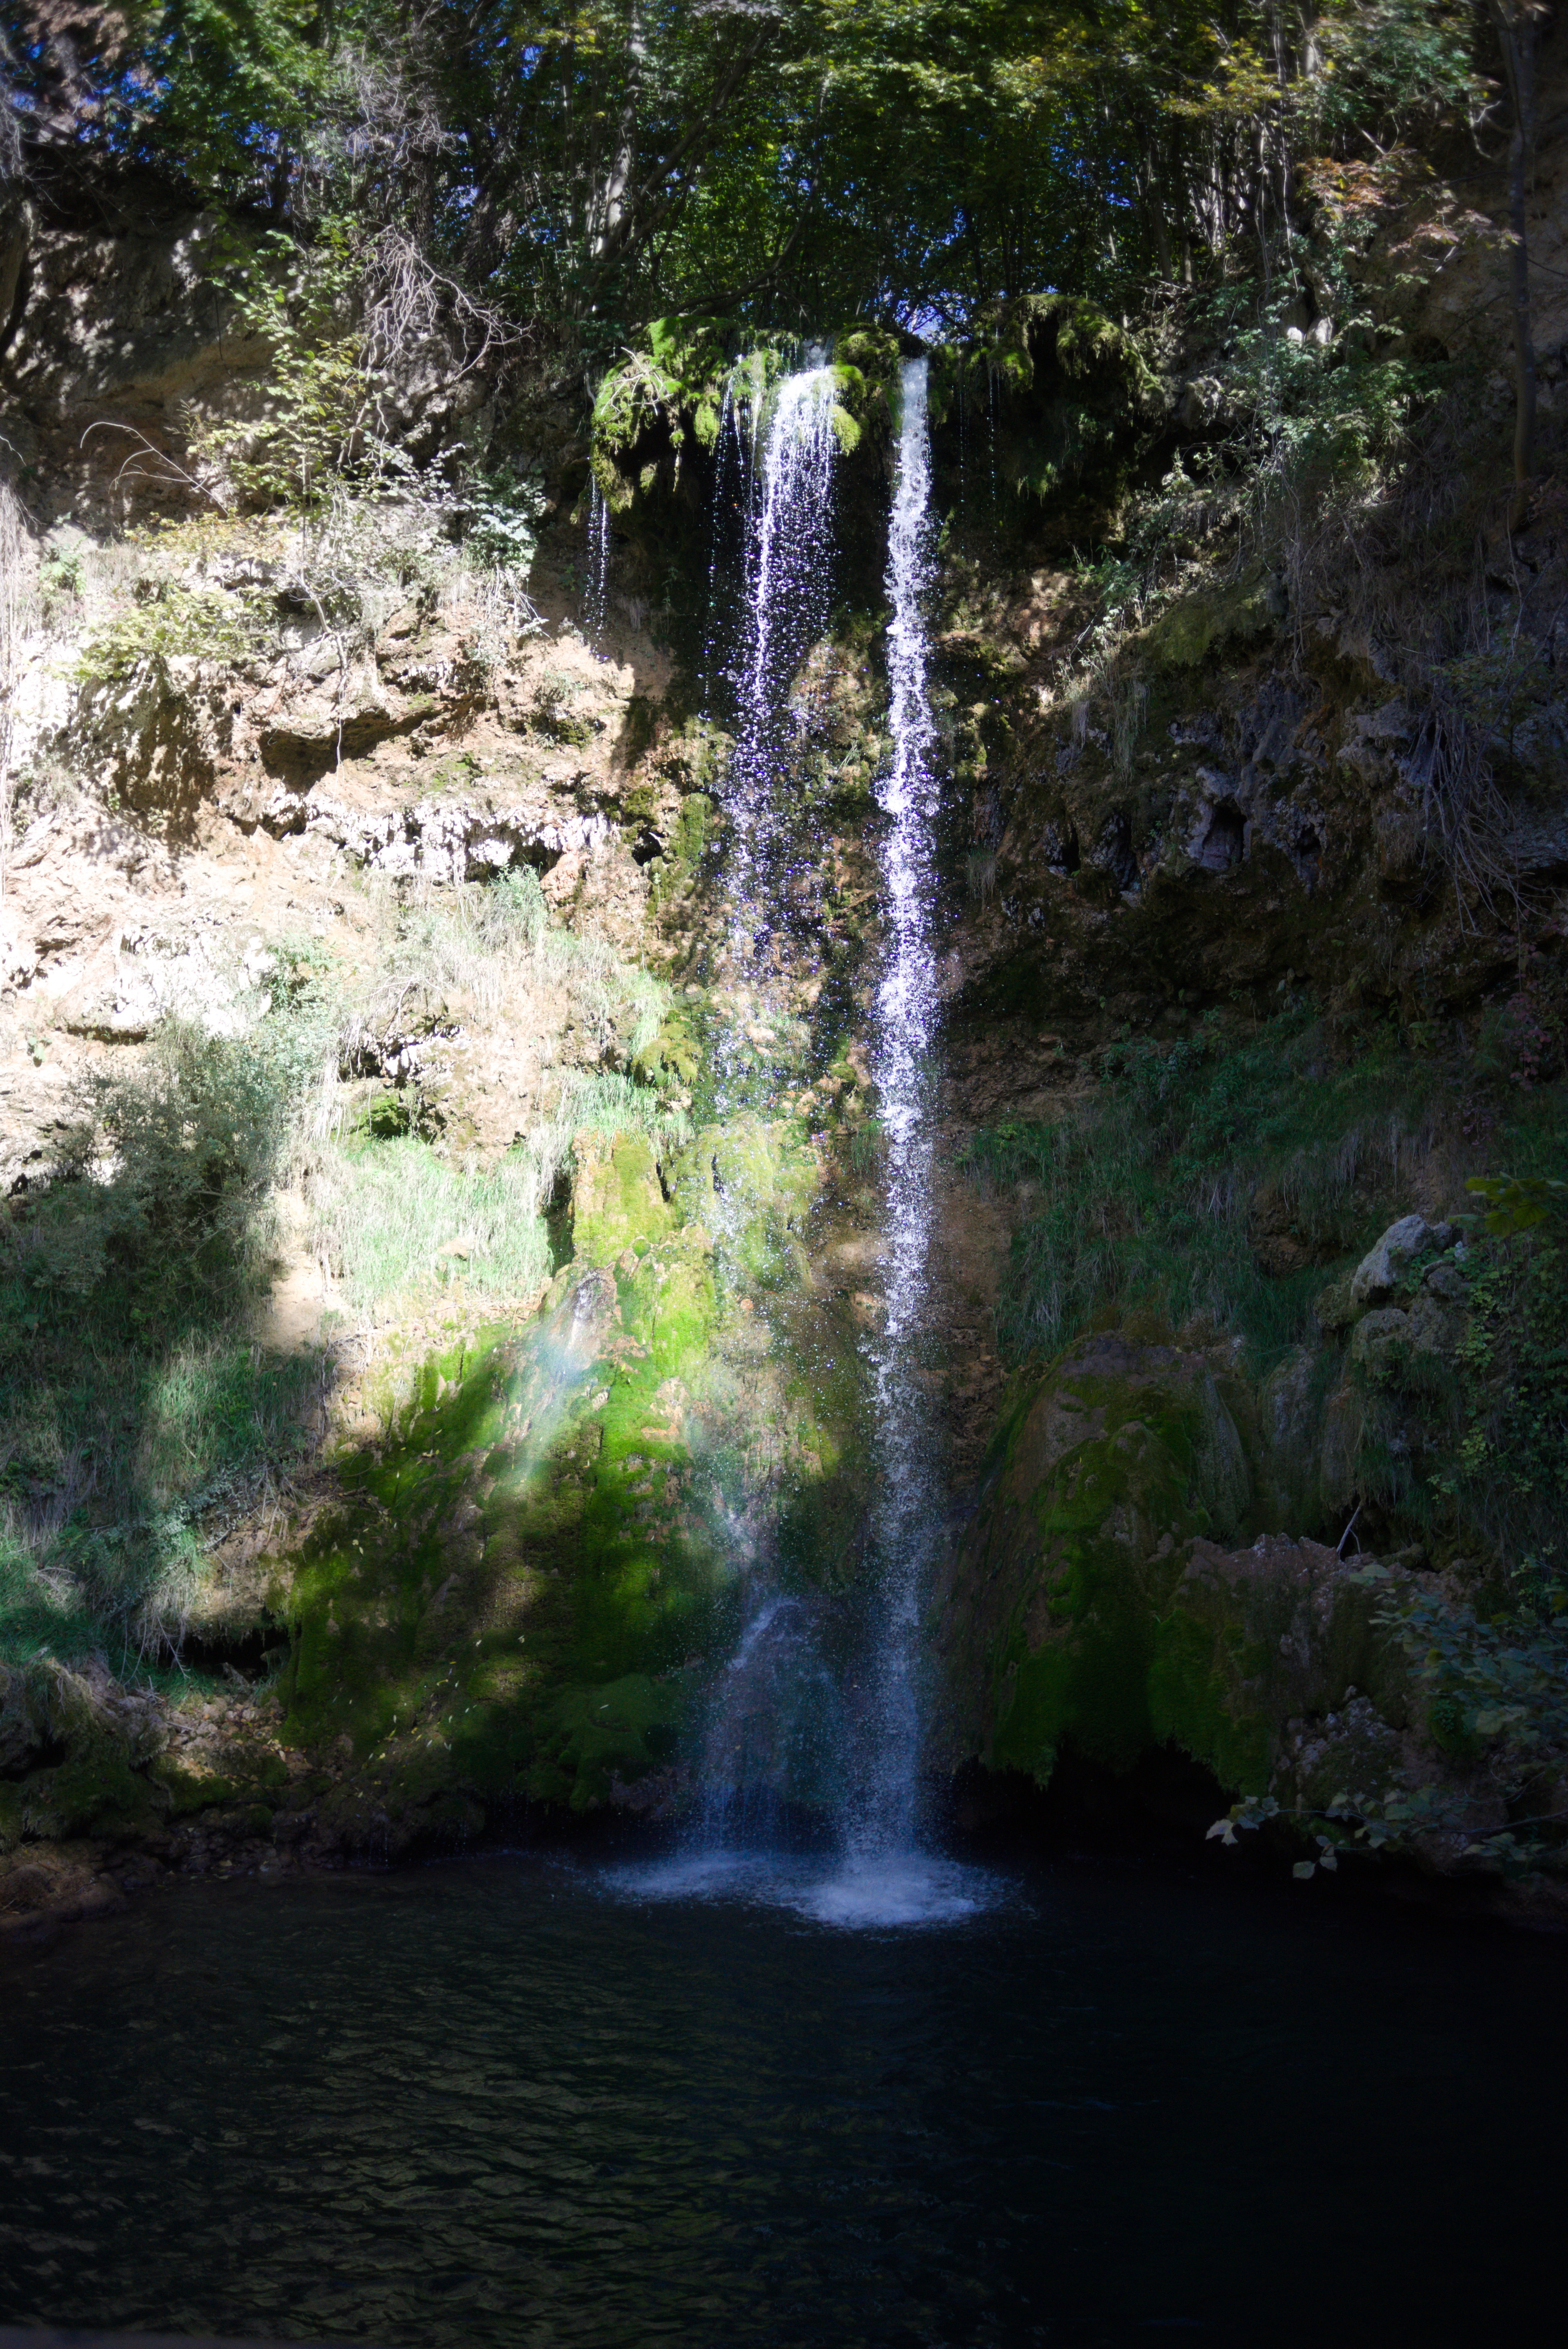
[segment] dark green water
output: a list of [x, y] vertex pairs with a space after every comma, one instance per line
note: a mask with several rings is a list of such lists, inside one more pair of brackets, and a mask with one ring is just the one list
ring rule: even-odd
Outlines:
[[842, 1931], [766, 1902], [646, 1898], [642, 1880], [540, 1859], [493, 1857], [392, 1876], [191, 1888], [0, 1960], [0, 2320], [425, 2344], [1463, 2344], [1558, 2338], [1568, 2075], [1568, 1951], [1554, 1942], [1439, 1927], [1293, 1885], [1264, 1893], [1108, 1864], [1053, 1867], [999, 1879], [1001, 1906], [927, 1930]]

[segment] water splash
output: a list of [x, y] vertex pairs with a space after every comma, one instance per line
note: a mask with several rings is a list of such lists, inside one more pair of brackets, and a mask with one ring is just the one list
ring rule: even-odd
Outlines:
[[613, 1897], [640, 1903], [703, 1900], [786, 1909], [814, 1924], [838, 1930], [901, 1930], [959, 1925], [1010, 1903], [1016, 1898], [1004, 1877], [973, 1866], [920, 1854], [893, 1855], [882, 1861], [851, 1862], [825, 1875], [819, 1861], [769, 1847], [746, 1850], [696, 1848], [665, 1859], [614, 1866], [600, 1871], [594, 1881]]

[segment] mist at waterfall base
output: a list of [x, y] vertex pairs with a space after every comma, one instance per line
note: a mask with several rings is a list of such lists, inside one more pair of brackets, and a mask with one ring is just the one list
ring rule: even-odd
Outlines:
[[[929, 1250], [934, 1117], [935, 815], [925, 606], [934, 568], [926, 359], [902, 365], [886, 565], [889, 756], [877, 785], [884, 943], [871, 1024], [872, 1071], [885, 1165], [882, 1319], [865, 1340], [874, 1492], [858, 1653], [849, 1667], [829, 1668], [808, 1595], [779, 1587], [767, 1558], [747, 1561], [739, 1640], [714, 1690], [702, 1762], [700, 1816], [682, 1857], [636, 1878], [636, 1889], [685, 1897], [738, 1888], [842, 1923], [923, 1922], [969, 1912], [985, 1900], [977, 1881], [922, 1848], [917, 1812], [922, 1733], [917, 1640], [932, 1529], [941, 1519], [930, 1424], [917, 1376]], [[707, 678], [726, 690], [735, 737], [724, 793], [728, 931], [716, 979], [768, 1019], [788, 1012], [784, 957], [796, 816], [794, 772], [810, 725], [795, 689], [802, 664], [827, 631], [834, 569], [835, 376], [815, 352], [803, 368], [768, 389], [738, 367], [724, 402], [716, 450]], [[722, 1123], [758, 1105], [757, 1081], [738, 1022], [718, 1049], [714, 1116]], [[831, 1866], [787, 1850], [784, 1820], [806, 1811], [828, 1825]], [[720, 1262], [739, 1245], [746, 1208], [716, 1185], [710, 1216]], [[727, 555], [736, 588], [720, 594]]]
[[748, 1902], [628, 1902], [581, 1861], [498, 1856], [389, 1874], [188, 1885], [38, 1947], [0, 1946], [0, 2320], [262, 2339], [359, 2340], [395, 2349], [763, 2349], [1095, 2348], [1174, 2334], [1243, 2349], [1549, 2340], [1568, 2166], [1560, 2122], [1568, 2054], [1561, 1947], [1360, 1904], [1337, 1886], [1249, 1883], [1106, 1860], [1034, 1867], [982, 1919], [912, 1932], [845, 1932]]

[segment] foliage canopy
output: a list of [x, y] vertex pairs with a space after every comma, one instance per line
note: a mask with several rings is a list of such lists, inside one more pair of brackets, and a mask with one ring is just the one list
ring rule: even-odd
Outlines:
[[57, 162], [86, 150], [157, 172], [232, 212], [261, 212], [300, 233], [335, 212], [403, 229], [475, 292], [516, 316], [556, 320], [593, 352], [656, 314], [718, 312], [783, 328], [868, 314], [953, 326], [996, 299], [1061, 285], [1116, 309], [1151, 276], [1181, 277], [1229, 240], [1289, 237], [1295, 153], [1407, 135], [1427, 117], [1479, 104], [1469, 10], [1455, 0], [1333, 0], [1300, 13], [1255, 0], [152, 0], [110, 13], [9, 0], [0, 22], [24, 142]]

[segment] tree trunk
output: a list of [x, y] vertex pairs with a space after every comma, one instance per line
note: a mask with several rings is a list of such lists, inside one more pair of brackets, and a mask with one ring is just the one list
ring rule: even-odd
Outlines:
[[1529, 278], [1526, 203], [1535, 128], [1535, 74], [1540, 14], [1539, 0], [1490, 0], [1490, 8], [1499, 36], [1512, 119], [1509, 155], [1510, 272], [1516, 403], [1513, 456], [1514, 492], [1510, 512], [1510, 529], [1522, 527], [1528, 502], [1528, 486], [1533, 472], [1537, 383]]
[[598, 202], [598, 227], [591, 249], [596, 262], [614, 253], [622, 238], [626, 216], [633, 202], [632, 184], [635, 168], [638, 112], [646, 58], [640, 0], [631, 0], [627, 29], [626, 83], [616, 144]]

